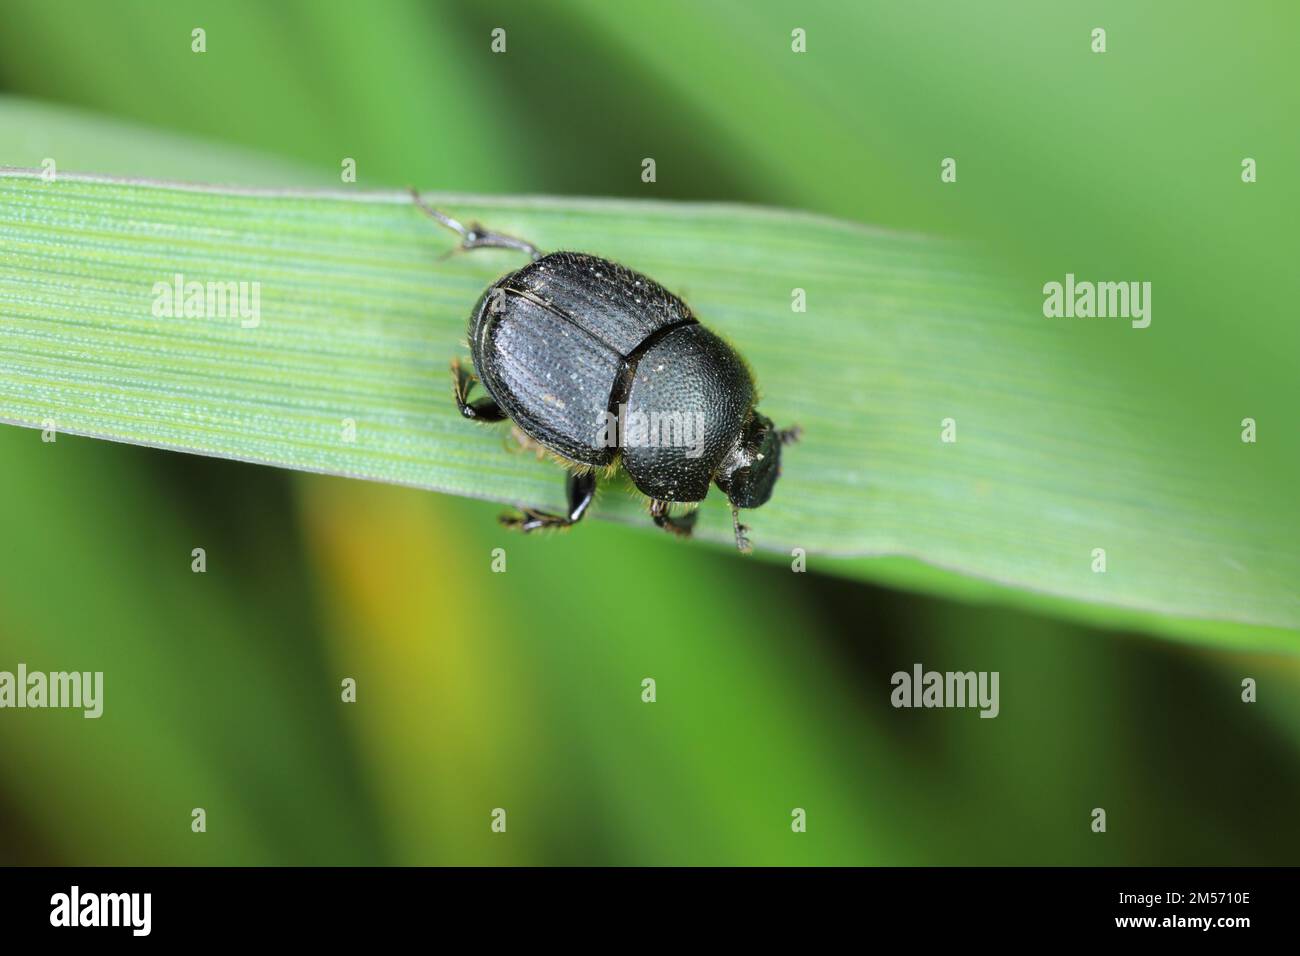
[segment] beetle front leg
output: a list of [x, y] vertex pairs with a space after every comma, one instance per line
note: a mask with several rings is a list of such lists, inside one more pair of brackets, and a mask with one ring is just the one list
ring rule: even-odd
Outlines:
[[508, 416], [489, 395], [473, 401], [468, 400], [469, 390], [479, 381], [474, 375], [463, 368], [459, 359], [454, 357], [451, 364], [453, 379], [453, 393], [458, 408], [462, 416], [470, 420], [489, 423], [505, 420]]
[[465, 251], [481, 248], [501, 248], [517, 250], [527, 253], [534, 262], [543, 255], [538, 248], [525, 240], [488, 230], [477, 223], [463, 224], [458, 220], [426, 204], [413, 187], [407, 187], [414, 203], [421, 211], [445, 227], [457, 233], [462, 239], [460, 250]]
[[698, 517], [698, 510], [693, 510], [681, 516], [674, 516], [670, 514], [670, 502], [657, 499], [651, 499], [650, 512], [655, 524], [659, 527], [679, 537], [690, 537]]
[[739, 552], [746, 555], [752, 553], [752, 545], [748, 537], [749, 527], [741, 523], [739, 515], [739, 509], [733, 505], [731, 509], [732, 514], [736, 545]]
[[567, 515], [559, 515], [528, 508], [521, 509], [520, 514], [504, 514], [499, 519], [504, 526], [515, 528], [525, 533], [544, 528], [569, 527], [579, 522], [585, 514], [594, 499], [597, 483], [595, 472], [570, 473], [566, 483], [569, 509]]

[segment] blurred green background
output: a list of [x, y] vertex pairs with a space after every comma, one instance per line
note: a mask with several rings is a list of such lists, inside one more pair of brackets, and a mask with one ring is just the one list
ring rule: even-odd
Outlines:
[[[42, 710], [0, 712], [0, 862], [91, 864], [721, 864], [1294, 863], [1300, 855], [1300, 664], [1291, 656], [1230, 651], [1123, 631], [1128, 619], [938, 578], [926, 595], [865, 585], [815, 566], [807, 573], [596, 521], [563, 536], [520, 538], [498, 528], [492, 504], [65, 437], [47, 446], [31, 431], [0, 428], [0, 668], [104, 670], [105, 717]], [[1090, 3], [478, 3], [8, 2], [0, 42], [0, 91], [262, 155], [303, 186], [336, 183], [342, 157], [358, 160], [358, 187], [732, 200], [810, 209], [888, 227], [974, 238], [1035, 287], [1067, 272], [1153, 279], [1177, 333], [1125, 336], [1111, 356], [1113, 375], [1170, 376], [1171, 400], [1234, 419], [1239, 406], [1276, 410], [1272, 428], [1294, 430], [1299, 274], [1294, 267], [1300, 94], [1292, 48], [1300, 16], [1289, 4]], [[1001, 672], [1001, 715], [891, 709], [889, 675], [920, 661], [928, 668]], [[86, 137], [61, 169], [116, 172], [112, 143]], [[1260, 444], [1261, 482], [1287, 474], [1295, 453]], [[1204, 356], [1202, 381], [1171, 377], [1190, 357]], [[45, 154], [16, 148], [0, 163], [35, 167]], [[1240, 184], [1240, 157], [1258, 158], [1260, 182]], [[960, 162], [956, 187], [937, 181], [943, 156]], [[207, 548], [208, 574], [190, 574], [189, 551]], [[1092, 27], [1108, 29], [1108, 54], [1089, 52]], [[489, 573], [492, 548], [508, 549], [508, 573]], [[208, 833], [190, 833], [190, 808], [207, 809]], [[492, 808], [508, 809], [508, 834], [490, 833]], [[1239, 701], [1245, 676], [1260, 681], [1259, 703]], [[358, 703], [339, 702], [342, 677], [358, 680]], [[1108, 833], [1089, 831], [1091, 808], [1107, 808]], [[507, 54], [489, 52], [492, 28], [507, 29]], [[808, 833], [791, 833], [791, 808], [807, 809]], [[658, 182], [640, 182], [642, 157], [656, 157]], [[792, 28], [807, 30], [808, 53], [790, 53]], [[206, 29], [208, 53], [191, 53], [192, 28]], [[641, 703], [642, 678], [657, 680], [658, 702]]]

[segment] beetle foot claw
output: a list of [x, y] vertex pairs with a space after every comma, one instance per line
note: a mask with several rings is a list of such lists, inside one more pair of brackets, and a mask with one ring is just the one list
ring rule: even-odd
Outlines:
[[681, 538], [691, 538], [695, 521], [691, 518], [679, 518], [666, 519], [661, 522], [656, 522], [659, 526], [675, 536]]
[[683, 514], [674, 516], [670, 514], [671, 504], [666, 501], [651, 499], [650, 512], [656, 525], [678, 537], [687, 538], [691, 536], [698, 517], [698, 509], [693, 509]]

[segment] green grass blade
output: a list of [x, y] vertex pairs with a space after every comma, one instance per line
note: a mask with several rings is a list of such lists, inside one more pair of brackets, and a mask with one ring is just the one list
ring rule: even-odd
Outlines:
[[[1167, 428], [1168, 441], [1152, 437], [1148, 415], [1160, 398], [1140, 382], [1107, 382], [1103, 355], [1040, 314], [1041, 298], [1013, 297], [974, 255], [954, 244], [795, 213], [732, 206], [561, 199], [432, 196], [448, 210], [553, 248], [579, 248], [627, 262], [684, 295], [703, 319], [734, 342], [752, 364], [764, 394], [762, 410], [780, 424], [801, 423], [806, 439], [786, 454], [785, 473], [772, 504], [748, 516], [756, 546], [779, 552], [803, 547], [813, 562], [836, 556], [902, 555], [1009, 586], [1087, 602], [1197, 618], [1295, 628], [1300, 570], [1286, 522], [1240, 500], [1239, 441], [1230, 421], [1209, 445]], [[0, 420], [70, 433], [542, 507], [558, 506], [562, 484], [554, 466], [508, 450], [505, 429], [474, 427], [451, 404], [447, 362], [461, 354], [468, 311], [486, 284], [522, 262], [516, 254], [486, 251], [439, 260], [453, 241], [397, 193], [285, 193], [62, 177], [54, 183], [17, 170], [0, 176]], [[187, 281], [260, 283], [260, 325], [245, 329], [238, 318], [155, 317], [156, 283], [170, 284], [177, 273]], [[598, 503], [599, 516], [645, 523], [639, 502], [615, 488]], [[729, 543], [732, 529], [716, 492], [698, 526], [702, 539]], [[941, 420], [957, 419], [957, 443], [940, 442]], [[1107, 549], [1108, 573], [1092, 572], [1092, 549]], [[807, 290], [808, 312], [791, 311], [794, 288]]]

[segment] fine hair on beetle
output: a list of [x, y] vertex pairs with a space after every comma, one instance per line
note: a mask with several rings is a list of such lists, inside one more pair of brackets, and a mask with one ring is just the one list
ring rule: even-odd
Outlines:
[[752, 374], [736, 349], [702, 324], [685, 302], [644, 274], [593, 254], [565, 251], [544, 254], [530, 242], [458, 220], [430, 206], [412, 189], [412, 200], [421, 211], [461, 237], [457, 252], [490, 247], [525, 252], [531, 262], [499, 278], [483, 292], [469, 314], [467, 341], [474, 371], [452, 358], [453, 398], [462, 417], [480, 423], [511, 421], [526, 441], [555, 457], [567, 468], [565, 513], [526, 508], [500, 518], [503, 524], [521, 531], [571, 527], [582, 519], [594, 499], [598, 478], [621, 469], [647, 499], [655, 525], [682, 538], [691, 535], [698, 516], [697, 507], [714, 485], [729, 499], [736, 548], [747, 553], [751, 545], [738, 511], [766, 505], [781, 473], [781, 448], [799, 438], [799, 427], [778, 428], [755, 408], [757, 394]]

